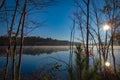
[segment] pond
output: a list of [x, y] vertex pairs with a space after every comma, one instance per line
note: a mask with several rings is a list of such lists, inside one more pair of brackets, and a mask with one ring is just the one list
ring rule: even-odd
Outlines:
[[[35, 74], [31, 74], [33, 73], [37, 74], [38, 73], [42, 73], [40, 74], [45, 73], [45, 75], [47, 71], [48, 73], [52, 71], [54, 75], [54, 76], [59, 77], [61, 77], [62, 80], [65, 80], [68, 76], [68, 71], [67, 73], [69, 58], [70, 52], [68, 48], [64, 50], [61, 49], [56, 51], [49, 50], [52, 52], [43, 52], [42, 50], [42, 53], [38, 51], [37, 52], [33, 54], [34, 50], [35, 52], [37, 50], [32, 48], [33, 50], [31, 51], [24, 51], [23, 55], [22, 56], [21, 70], [21, 74], [24, 75], [25, 75], [29, 74], [33, 76]], [[119, 55], [120, 49], [116, 49], [115, 51], [114, 49], [116, 59], [116, 63], [119, 70], [120, 65], [119, 60], [120, 62], [120, 53]], [[1, 56], [0, 59], [0, 69], [4, 70], [5, 68], [6, 58], [5, 56]], [[92, 65], [93, 63], [93, 57], [88, 58], [90, 59], [90, 67], [94, 66]], [[9, 60], [10, 58], [9, 68], [9, 72], [11, 72], [11, 62], [12, 58], [10, 56]], [[97, 58], [98, 56], [98, 54], [96, 54], [97, 52], [98, 51], [94, 50], [94, 54], [95, 54], [94, 58]], [[73, 52], [73, 63], [75, 67], [75, 55]], [[108, 61], [112, 64], [112, 59], [111, 55], [108, 56], [110, 56]], [[16, 55], [16, 65], [18, 61], [18, 55]], [[37, 49], [39, 50], [42, 48], [38, 49], [40, 48]], [[58, 66], [57, 68], [55, 67]]]

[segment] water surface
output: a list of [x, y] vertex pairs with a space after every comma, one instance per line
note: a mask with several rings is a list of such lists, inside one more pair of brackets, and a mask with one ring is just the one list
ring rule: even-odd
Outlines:
[[[68, 47], [66, 50], [62, 50], [62, 49], [55, 51], [49, 50], [52, 52], [43, 52], [35, 51], [36, 49], [34, 49], [31, 51], [32, 50], [24, 51], [24, 52], [22, 56], [21, 72], [21, 74], [25, 74], [35, 72], [49, 71], [54, 70], [53, 73], [54, 71], [55, 75], [59, 77], [59, 76], [63, 76], [61, 77], [62, 79], [63, 80], [68, 76], [68, 72], [67, 71], [69, 59], [70, 51], [69, 52]], [[114, 49], [116, 60], [116, 62], [118, 70], [119, 70], [120, 65], [119, 60], [120, 62], [120, 53], [119, 55], [120, 49], [116, 49], [115, 51]], [[0, 59], [0, 69], [4, 69], [3, 70], [5, 69], [6, 58], [5, 56], [1, 56]], [[110, 52], [108, 61], [112, 64], [113, 63], [112, 61], [112, 57], [111, 52]], [[90, 66], [93, 66], [93, 57], [88, 58], [90, 59]], [[94, 58], [98, 58], [98, 55], [96, 50], [94, 50], [94, 54], [95, 54]], [[73, 63], [74, 65], [72, 66], [75, 66], [75, 53], [73, 53]], [[10, 56], [9, 70], [11, 70], [11, 62], [12, 58]], [[59, 69], [54, 69], [55, 67], [55, 65], [60, 65]], [[17, 65], [18, 56], [17, 54], [16, 59], [16, 63]], [[33, 53], [34, 51], [36, 52], [34, 53]], [[38, 50], [39, 50], [39, 48], [37, 49]]]

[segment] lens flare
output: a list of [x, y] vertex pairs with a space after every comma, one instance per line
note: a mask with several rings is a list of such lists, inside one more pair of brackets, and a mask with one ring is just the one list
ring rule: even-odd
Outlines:
[[110, 63], [109, 62], [105, 62], [105, 66], [108, 67], [110, 66]]

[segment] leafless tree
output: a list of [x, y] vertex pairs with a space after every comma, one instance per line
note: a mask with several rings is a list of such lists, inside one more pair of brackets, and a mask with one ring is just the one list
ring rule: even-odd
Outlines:
[[[85, 1], [87, 0], [82, 0], [84, 5], [86, 5], [84, 7], [86, 7], [86, 11], [83, 7], [82, 8], [80, 4], [82, 2], [80, 1], [74, 0], [77, 7], [78, 5], [79, 8], [81, 13], [79, 13], [79, 14], [83, 13], [83, 16], [87, 18], [83, 20], [86, 22], [84, 26], [86, 26], [86, 41], [83, 43], [86, 43], [85, 49], [86, 57], [86, 70], [89, 70], [89, 41], [90, 29], [89, 31], [90, 27], [89, 23], [90, 19], [90, 15], [89, 17], [90, 13], [90, 0]], [[80, 29], [82, 29], [81, 24], [78, 25], [80, 25]], [[80, 18], [78, 14], [77, 15], [77, 17]], [[81, 37], [84, 39], [83, 36]], [[82, 32], [82, 34], [83, 34], [83, 33]], [[83, 41], [84, 41], [85, 40], [83, 40]]]
[[[10, 6], [6, 6], [6, 2], [7, 3], [9, 2], [5, 0], [1, 0], [3, 1], [0, 1], [1, 5], [0, 3], [0, 11], [4, 13], [5, 11], [6, 15], [5, 14], [6, 19], [5, 19], [8, 31], [9, 42], [7, 55], [6, 60], [7, 60], [6, 63], [6, 68], [5, 73], [4, 80], [6, 80], [8, 75], [7, 75], [8, 73], [9, 55], [13, 56], [12, 57], [12, 80], [20, 80], [21, 63], [23, 50], [23, 45], [25, 33], [25, 27], [28, 25], [25, 23], [30, 23], [30, 22], [27, 18], [26, 20], [26, 15], [28, 18], [28, 14], [30, 17], [30, 13], [33, 12], [34, 14], [34, 10], [36, 11], [40, 11], [40, 13], [44, 11], [43, 9], [49, 6], [54, 5], [55, 1], [56, 0], [44, 0], [46, 1], [38, 0], [15, 0], [16, 2], [15, 1], [15, 6], [9, 7]], [[39, 25], [39, 23], [36, 24], [35, 22], [35, 28], [34, 26], [30, 29], [29, 33], [40, 26], [42, 26], [42, 25], [41, 21]], [[16, 54], [17, 54], [20, 53], [19, 55], [17, 67], [16, 69]], [[19, 52], [17, 52], [17, 46], [20, 46]], [[20, 44], [18, 41], [18, 37], [21, 37]], [[36, 21], [32, 21], [32, 23], [34, 22]]]

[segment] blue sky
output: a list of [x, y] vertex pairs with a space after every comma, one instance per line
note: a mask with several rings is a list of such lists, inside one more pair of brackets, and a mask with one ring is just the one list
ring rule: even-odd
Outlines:
[[[37, 36], [46, 37], [44, 38], [48, 37], [55, 38], [53, 39], [69, 40], [70, 36], [70, 28], [72, 25], [72, 20], [70, 19], [70, 15], [71, 16], [74, 9], [73, 6], [74, 8], [74, 3], [73, 1], [75, 0], [58, 0], [58, 3], [54, 4], [56, 5], [50, 6], [48, 7], [43, 10], [48, 12], [46, 13], [42, 13], [34, 12], [33, 10], [33, 14], [30, 15], [29, 18], [31, 20], [39, 22], [44, 21], [45, 21], [45, 25], [36, 29], [30, 33], [29, 32], [28, 36]], [[0, 26], [0, 35], [5, 35], [7, 34], [6, 23], [4, 22], [0, 24], [4, 26]], [[8, 0], [7, 6], [15, 6], [14, 2], [13, 0], [9, 2]], [[32, 25], [28, 23], [30, 26], [34, 26]]]
[[[29, 20], [32, 20], [38, 22], [45, 21], [45, 25], [43, 26], [41, 26], [36, 29], [27, 35], [30, 36], [38, 36], [46, 38], [48, 37], [50, 38], [64, 40], [69, 40], [70, 38], [70, 30], [73, 24], [72, 19], [71, 21], [72, 13], [75, 11], [74, 0], [58, 0], [58, 1], [55, 5], [51, 6], [48, 7], [43, 10], [48, 12], [46, 13], [38, 13], [38, 11], [36, 12], [37, 11], [33, 11], [33, 12], [29, 17], [28, 15]], [[4, 35], [8, 32], [5, 31], [8, 30], [4, 27], [3, 27], [4, 25], [5, 27], [5, 23], [0, 24], [3, 25], [3, 26], [1, 26], [0, 27], [0, 35]], [[11, 2], [8, 0], [9, 1], [7, 5], [7, 6], [11, 6], [16, 5], [12, 3], [14, 3], [14, 0], [11, 0]], [[76, 32], [75, 37], [78, 36], [80, 37], [79, 33], [81, 32]], [[81, 5], [84, 9], [86, 7], [81, 3]], [[33, 26], [32, 24], [28, 23], [30, 27]], [[98, 6], [102, 5], [100, 4], [96, 5]], [[29, 31], [28, 29], [24, 31]]]
[[34, 36], [49, 37], [56, 39], [69, 40], [70, 34], [70, 28], [72, 24], [72, 20], [70, 19], [70, 15], [71, 16], [74, 9], [73, 6], [74, 8], [74, 4], [73, 0], [60, 0], [58, 1], [60, 2], [55, 5], [51, 6], [47, 8], [46, 9], [47, 13], [41, 14], [40, 15], [36, 13], [32, 18], [35, 19], [37, 19], [37, 21], [41, 21], [41, 18], [46, 21], [44, 26], [40, 27], [36, 29], [32, 32], [28, 35], [30, 35]]

